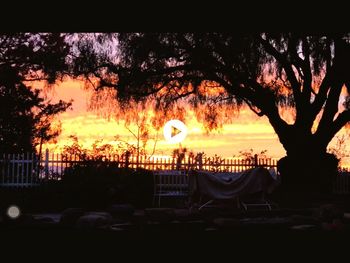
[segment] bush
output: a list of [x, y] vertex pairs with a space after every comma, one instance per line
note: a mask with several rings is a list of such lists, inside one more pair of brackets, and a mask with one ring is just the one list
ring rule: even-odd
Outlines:
[[152, 172], [142, 169], [138, 169], [118, 168], [118, 166], [112, 163], [96, 162], [87, 162], [82, 165], [76, 165], [65, 170], [65, 174], [62, 179], [62, 185], [64, 189], [71, 197], [72, 201], [79, 205], [97, 207], [120, 203], [129, 203], [137, 207], [143, 207], [148, 206], [151, 204], [153, 192], [153, 183]]
[[11, 205], [18, 205], [23, 213], [30, 212], [60, 212], [67, 208], [75, 207], [85, 209], [106, 209], [112, 205], [123, 204], [129, 204], [137, 208], [148, 207], [152, 205], [153, 189], [153, 181], [152, 172], [144, 169], [136, 169], [119, 168], [114, 164], [100, 162], [98, 163], [87, 162], [82, 165], [77, 165], [67, 168], [64, 175], [60, 181], [52, 180], [46, 182], [37, 187], [20, 189], [12, 189], [0, 188], [0, 212], [5, 213], [7, 208]]

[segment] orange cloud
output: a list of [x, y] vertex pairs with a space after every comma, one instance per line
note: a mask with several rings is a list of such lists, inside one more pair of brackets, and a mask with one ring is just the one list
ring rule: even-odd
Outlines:
[[[195, 152], [199, 152], [203, 151], [210, 156], [218, 154], [224, 157], [231, 157], [238, 154], [239, 150], [250, 149], [259, 152], [266, 149], [268, 155], [275, 158], [279, 158], [285, 155], [285, 151], [279, 141], [277, 136], [268, 121], [266, 117], [259, 118], [252, 112], [249, 109], [243, 108], [238, 116], [232, 118], [232, 123], [223, 125], [221, 130], [206, 134], [202, 124], [196, 120], [194, 112], [190, 111], [186, 111], [186, 124], [188, 127], [188, 137], [182, 142], [182, 147], [187, 147]], [[91, 146], [95, 140], [102, 139], [104, 143], [115, 143], [115, 136], [117, 135], [124, 140], [136, 144], [136, 140], [132, 135], [124, 126], [125, 122], [122, 120], [117, 121], [113, 119], [108, 120], [100, 116], [95, 112], [88, 111], [88, 103], [92, 92], [84, 89], [84, 82], [80, 81], [66, 80], [54, 86], [52, 90], [47, 90], [47, 97], [55, 101], [60, 99], [67, 100], [73, 99], [73, 110], [63, 113], [59, 117], [62, 123], [62, 134], [59, 136], [57, 144], [46, 144], [45, 147], [59, 151], [66, 145], [70, 143], [69, 135], [75, 135], [79, 138], [79, 142], [85, 147]], [[171, 154], [171, 151], [180, 145], [170, 145], [163, 139], [162, 130], [158, 131], [157, 154]], [[153, 140], [149, 141], [147, 150], [151, 151], [153, 147]], [[156, 132], [153, 128], [151, 131], [153, 138]], [[332, 145], [337, 141], [333, 138]], [[130, 129], [136, 128], [131, 124]], [[345, 133], [343, 129], [340, 133]], [[147, 114], [153, 114], [151, 111]]]

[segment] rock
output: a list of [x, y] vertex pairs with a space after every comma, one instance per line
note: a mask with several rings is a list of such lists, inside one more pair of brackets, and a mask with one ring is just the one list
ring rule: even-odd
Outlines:
[[91, 211], [87, 212], [83, 215], [86, 216], [92, 215], [95, 216], [99, 216], [103, 217], [107, 220], [111, 222], [114, 222], [112, 215], [110, 213], [97, 211]]
[[140, 225], [141, 224], [146, 224], [147, 222], [147, 218], [145, 214], [144, 210], [136, 210], [134, 214], [133, 213], [132, 221], [136, 224]]
[[174, 209], [168, 208], [147, 208], [149, 209], [145, 209], [145, 214], [148, 219], [152, 221], [163, 222], [169, 222], [175, 219], [175, 214]]
[[315, 215], [321, 222], [325, 222], [330, 223], [335, 219], [343, 219], [344, 215], [344, 211], [339, 207], [335, 205], [331, 204], [326, 204], [321, 206], [317, 210], [316, 208]]
[[92, 211], [88, 211], [90, 212], [87, 212], [83, 215], [95, 215], [104, 217], [109, 220], [112, 221], [113, 219], [112, 215], [110, 213], [106, 212]]
[[325, 222], [324, 222], [321, 224], [322, 228], [323, 229], [327, 231], [339, 231], [344, 229], [344, 225], [340, 219], [334, 219], [331, 223]]
[[205, 228], [204, 231], [208, 232], [212, 232], [213, 230], [213, 232], [219, 230], [215, 228], [207, 227], [209, 228]]
[[347, 213], [344, 213], [343, 218], [343, 223], [348, 224], [350, 224], [350, 213], [349, 212], [345, 212]]
[[293, 215], [289, 218], [292, 220], [292, 224], [295, 225], [312, 225], [320, 223], [318, 222], [320, 221], [316, 218], [312, 216], [299, 215], [295, 214], [297, 215]]
[[36, 217], [35, 220], [36, 222], [41, 223], [54, 223], [54, 220], [52, 218], [48, 217]]
[[115, 205], [111, 205], [108, 209], [108, 212], [114, 217], [129, 217], [133, 215], [135, 211], [134, 207], [132, 205], [128, 204], [113, 204]]
[[292, 220], [289, 218], [285, 218], [277, 217], [275, 218], [245, 218], [240, 220], [241, 224], [245, 226], [271, 226], [288, 227], [292, 224]]
[[129, 230], [133, 225], [131, 223], [127, 222], [126, 223], [122, 223], [116, 224], [111, 225], [110, 228], [111, 230], [118, 231]]
[[60, 224], [64, 225], [65, 226], [74, 226], [79, 218], [84, 215], [85, 211], [81, 208], [69, 208], [65, 210], [62, 213], [60, 220]]
[[103, 215], [103, 213], [91, 213], [82, 216], [77, 220], [76, 225], [79, 228], [97, 228], [109, 226], [111, 223], [112, 225], [112, 220], [111, 215], [107, 216]]
[[291, 229], [296, 230], [308, 230], [317, 228], [317, 226], [315, 225], [303, 224], [305, 225], [295, 225], [291, 227]]
[[120, 231], [125, 231], [125, 229], [117, 227], [112, 226], [111, 225], [110, 230], [119, 232]]
[[214, 224], [219, 227], [238, 227], [240, 225], [240, 221], [238, 219], [230, 218], [215, 218], [213, 221]]
[[179, 210], [175, 210], [175, 215], [177, 220], [182, 221], [187, 221], [191, 219], [191, 213], [187, 210], [189, 209], [177, 209]]

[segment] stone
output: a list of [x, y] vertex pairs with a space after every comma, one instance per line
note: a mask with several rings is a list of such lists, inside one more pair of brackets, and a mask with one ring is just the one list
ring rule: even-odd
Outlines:
[[87, 212], [83, 215], [94, 215], [101, 216], [111, 221], [113, 220], [113, 218], [111, 214], [107, 212], [94, 211], [90, 211], [88, 212]]
[[301, 215], [295, 214], [296, 215], [292, 215], [290, 218], [292, 221], [293, 225], [311, 225], [318, 224], [319, 222], [319, 221], [316, 217], [310, 216]]
[[125, 231], [125, 229], [118, 227], [112, 226], [111, 225], [110, 230], [119, 232], [120, 231]]
[[133, 215], [135, 211], [134, 207], [132, 205], [128, 204], [115, 204], [113, 205], [112, 205], [107, 209], [110, 214], [114, 217], [129, 217]]
[[333, 204], [326, 204], [321, 206], [315, 211], [315, 215], [321, 222], [325, 222], [330, 223], [335, 219], [343, 219], [344, 215], [344, 211], [339, 207]]
[[213, 221], [214, 225], [218, 226], [219, 227], [238, 227], [240, 225], [240, 221], [238, 219], [232, 218], [215, 218]]
[[175, 214], [174, 209], [168, 208], [147, 208], [149, 209], [145, 209], [145, 214], [147, 218], [151, 221], [162, 222], [169, 222], [175, 219]]
[[131, 223], [128, 222], [124, 223], [114, 224], [109, 227], [111, 230], [118, 231], [129, 230], [134, 226]]
[[342, 221], [339, 219], [334, 219], [331, 223], [327, 222], [324, 222], [321, 224], [322, 228], [323, 229], [327, 231], [339, 231], [344, 229], [344, 225]]
[[317, 228], [317, 226], [315, 225], [303, 224], [305, 225], [295, 225], [291, 227], [291, 229], [296, 230], [308, 230]]
[[245, 226], [279, 226], [279, 227], [283, 226], [287, 227], [291, 225], [292, 224], [292, 220], [290, 218], [276, 217], [274, 218], [245, 218], [240, 220], [241, 224]]
[[36, 222], [41, 223], [54, 223], [54, 220], [52, 218], [48, 217], [36, 217], [35, 220]]
[[81, 216], [78, 220], [77, 219], [76, 226], [79, 228], [84, 228], [88, 229], [93, 228], [99, 228], [108, 226], [113, 223], [112, 222], [111, 216], [104, 216], [101, 212], [100, 214], [96, 213], [92, 213]]
[[84, 215], [85, 211], [81, 208], [69, 208], [65, 210], [62, 213], [60, 220], [60, 224], [64, 225], [65, 226], [74, 226], [79, 218]]
[[343, 215], [344, 219], [346, 219], [350, 220], [350, 213], [344, 213]]
[[213, 230], [213, 232], [219, 230], [217, 228], [207, 227], [209, 228], [205, 228], [204, 231], [208, 232], [212, 232]]
[[177, 209], [179, 210], [175, 210], [175, 215], [177, 220], [182, 221], [187, 221], [191, 219], [191, 213], [187, 210], [189, 209]]

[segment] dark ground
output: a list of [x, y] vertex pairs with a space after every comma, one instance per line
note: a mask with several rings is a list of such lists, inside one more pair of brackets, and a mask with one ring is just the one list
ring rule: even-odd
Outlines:
[[[32, 238], [34, 235], [42, 240], [55, 237], [71, 241], [83, 242], [92, 237], [98, 240], [107, 238], [127, 242], [146, 242], [151, 239], [175, 242], [205, 241], [216, 242], [221, 242], [222, 239], [227, 240], [231, 243], [241, 243], [266, 245], [267, 239], [275, 246], [281, 245], [280, 241], [286, 239], [299, 241], [317, 237], [320, 242], [335, 239], [339, 240], [346, 237], [350, 240], [350, 219], [342, 217], [338, 226], [332, 218], [328, 223], [316, 216], [318, 208], [276, 208], [271, 211], [260, 209], [245, 211], [218, 205], [190, 212], [186, 209], [138, 209], [130, 216], [125, 217], [113, 216], [113, 221], [105, 225], [94, 224], [93, 226], [62, 225], [60, 221], [62, 214], [32, 213], [22, 214], [20, 218], [14, 220], [3, 217], [0, 226], [1, 236], [11, 238], [24, 240]], [[169, 216], [168, 211], [173, 211]], [[105, 212], [104, 209], [97, 212]], [[152, 210], [157, 212], [152, 214]], [[86, 210], [86, 213], [92, 212]]]
[[[120, 253], [126, 253], [129, 258], [146, 254], [150, 253], [154, 256], [160, 253], [169, 252], [168, 255], [183, 255], [190, 252], [198, 256], [218, 250], [221, 254], [247, 251], [246, 257], [259, 253], [264, 257], [283, 251], [288, 255], [305, 251], [318, 253], [329, 251], [335, 246], [337, 250], [346, 251], [350, 240], [350, 196], [334, 196], [315, 202], [304, 203], [296, 200], [276, 205], [270, 212], [266, 207], [252, 208], [246, 211], [242, 208], [238, 209], [230, 202], [217, 202], [199, 211], [196, 207], [190, 211], [177, 201], [170, 200], [162, 202], [163, 207], [173, 207], [168, 209], [146, 209], [130, 206], [125, 210], [122, 204], [117, 204], [114, 212], [109, 209], [110, 203], [100, 207], [94, 206], [81, 208], [85, 214], [94, 213], [111, 213], [111, 218], [108, 222], [92, 221], [88, 225], [78, 224], [78, 218], [69, 224], [62, 224], [62, 213], [66, 208], [73, 207], [66, 204], [61, 204], [48, 210], [47, 205], [41, 206], [46, 201], [37, 199], [36, 203], [26, 202], [23, 195], [18, 199], [5, 200], [3, 195], [1, 201], [0, 235], [2, 249], [9, 248], [33, 249], [37, 251], [45, 249], [57, 249], [64, 252], [72, 250], [76, 252], [79, 247], [86, 253], [89, 247], [95, 249], [100, 247]], [[22, 209], [22, 215], [17, 219], [13, 220], [7, 216], [5, 210], [10, 203], [17, 205]]]

